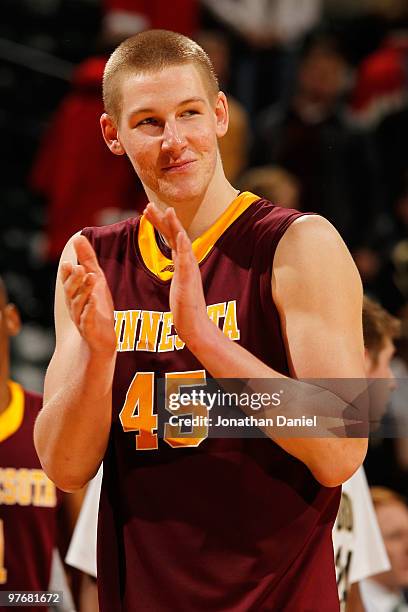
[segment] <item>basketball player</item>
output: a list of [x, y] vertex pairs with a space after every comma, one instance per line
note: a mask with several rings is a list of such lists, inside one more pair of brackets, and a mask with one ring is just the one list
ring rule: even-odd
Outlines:
[[[56, 349], [47, 372], [44, 407], [37, 420], [35, 435], [37, 449], [48, 475], [63, 489], [74, 490], [92, 478], [104, 457], [104, 469], [98, 530], [98, 581], [100, 610], [179, 610], [338, 610], [331, 534], [343, 482], [360, 466], [366, 451], [366, 440], [341, 438], [209, 439], [205, 426], [195, 427], [187, 436], [180, 426], [166, 424], [163, 440], [157, 436], [156, 378], [163, 377], [169, 392], [183, 379], [200, 386], [206, 377], [267, 379], [365, 377], [361, 319], [362, 293], [360, 280], [348, 251], [332, 226], [321, 218], [278, 207], [247, 192], [240, 194], [225, 180], [217, 144], [228, 128], [228, 108], [206, 55], [193, 41], [171, 32], [149, 30], [123, 42], [109, 59], [104, 76], [105, 113], [100, 120], [104, 137], [113, 154], [128, 154], [151, 202], [144, 216], [104, 228], [89, 228], [71, 239], [64, 250], [56, 291]], [[202, 405], [185, 409], [200, 416], [209, 411]]]
[[[341, 609], [350, 612], [361, 609], [358, 587], [358, 583], [364, 579], [389, 570], [390, 565], [376, 517], [364, 470], [362, 465], [350, 479], [343, 483], [340, 507], [333, 530], [333, 539], [336, 573]], [[97, 577], [96, 562], [96, 528], [102, 475], [100, 470], [94, 479], [90, 482], [73, 535], [66, 558], [66, 562], [84, 573], [83, 595], [87, 605], [84, 609], [97, 609], [97, 598], [93, 581]], [[367, 297], [363, 299], [363, 322], [365, 353], [365, 365], [367, 377], [382, 380], [389, 390], [394, 389], [395, 383], [390, 364], [395, 348], [393, 340], [399, 335], [399, 321], [393, 317], [379, 305]]]

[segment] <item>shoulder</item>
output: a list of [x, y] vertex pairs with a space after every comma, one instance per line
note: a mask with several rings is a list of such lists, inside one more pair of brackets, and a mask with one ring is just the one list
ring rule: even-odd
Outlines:
[[326, 300], [331, 303], [335, 300], [340, 304], [354, 299], [360, 300], [362, 292], [361, 280], [353, 259], [340, 235], [330, 222], [324, 218], [317, 215], [310, 215], [297, 218], [288, 228], [277, 247], [273, 263], [272, 283], [277, 301], [284, 303], [292, 300], [297, 301], [303, 299], [305, 304], [319, 300]]
[[304, 213], [292, 224], [291, 233], [293, 236], [302, 237], [316, 235], [321, 237], [339, 235], [337, 231], [331, 223], [325, 218], [317, 214], [311, 213]]
[[107, 226], [89, 227], [84, 228], [81, 232], [91, 243], [98, 255], [108, 255], [124, 248], [129, 239], [133, 239], [138, 226], [140, 217], [136, 216]]
[[267, 232], [272, 232], [281, 230], [285, 231], [288, 226], [292, 224], [294, 220], [310, 214], [294, 209], [282, 207], [264, 198], [260, 197], [255, 203], [252, 216], [254, 224], [254, 230], [260, 233]]
[[275, 251], [283, 236], [287, 234], [288, 228], [297, 223], [303, 218], [309, 216], [310, 214], [293, 209], [281, 207], [265, 199], [260, 198], [256, 203], [252, 215], [252, 222], [250, 230], [253, 233], [258, 249], [265, 249], [265, 254], [270, 254], [273, 258]]
[[110, 225], [102, 226], [86, 227], [82, 229], [81, 234], [87, 237], [91, 237], [96, 240], [114, 240], [118, 237], [122, 236], [126, 234], [137, 226], [139, 221], [140, 216], [135, 216]]
[[275, 265], [279, 265], [284, 260], [297, 261], [301, 264], [308, 264], [304, 259], [305, 255], [319, 261], [324, 265], [323, 255], [336, 254], [341, 257], [351, 260], [351, 256], [343, 240], [338, 232], [330, 222], [325, 218], [315, 214], [304, 214], [294, 218], [287, 228], [281, 240], [276, 252]]

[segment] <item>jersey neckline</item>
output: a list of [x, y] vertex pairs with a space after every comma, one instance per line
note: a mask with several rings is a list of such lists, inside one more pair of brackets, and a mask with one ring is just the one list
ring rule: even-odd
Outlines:
[[[200, 236], [193, 241], [192, 248], [196, 258], [199, 264], [203, 261], [212, 249], [217, 241], [240, 215], [248, 209], [251, 204], [260, 199], [259, 196], [247, 191], [239, 194], [231, 203], [216, 221]], [[139, 249], [143, 262], [150, 272], [163, 281], [167, 281], [172, 278], [174, 271], [174, 265], [172, 259], [165, 255], [157, 243], [154, 226], [142, 215], [139, 222], [138, 239], [138, 243]]]
[[0, 442], [2, 442], [13, 435], [20, 427], [22, 423], [24, 415], [24, 393], [22, 388], [19, 384], [9, 380], [8, 383], [11, 395], [11, 400], [7, 408], [0, 416]]

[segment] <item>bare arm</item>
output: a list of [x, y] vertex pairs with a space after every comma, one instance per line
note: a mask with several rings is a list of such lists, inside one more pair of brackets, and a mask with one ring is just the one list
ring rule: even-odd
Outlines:
[[[292, 377], [299, 379], [326, 379], [329, 387], [338, 379], [365, 379], [362, 322], [362, 288], [360, 278], [351, 256], [338, 233], [325, 218], [314, 216], [300, 218], [291, 225], [280, 242], [276, 251], [273, 269], [272, 290], [279, 313]], [[338, 475], [340, 482], [344, 482], [362, 462], [367, 449], [367, 439], [342, 437], [335, 439], [310, 439], [304, 440], [288, 439], [278, 442], [296, 457], [300, 447], [307, 458], [305, 462], [319, 480], [325, 480], [327, 474]], [[345, 400], [352, 401], [353, 397], [346, 397], [350, 384], [338, 385]]]
[[[55, 304], [56, 347], [46, 374], [44, 392], [44, 406], [37, 419], [34, 432], [35, 445], [43, 467], [49, 477], [63, 490], [72, 491], [81, 488], [96, 472], [102, 460], [107, 444], [111, 423], [111, 389], [116, 356], [116, 341], [113, 323], [113, 304], [105, 278], [90, 244], [84, 237], [78, 235], [69, 240], [63, 252], [57, 278]], [[77, 258], [81, 265], [76, 265]]]
[[[275, 254], [273, 288], [274, 299], [280, 313], [292, 374], [297, 378], [364, 378], [363, 360], [364, 356], [362, 334], [362, 292], [360, 280], [350, 255], [334, 228], [325, 219], [309, 217], [294, 222], [284, 235]], [[202, 291], [201, 278], [188, 238], [171, 209], [163, 215], [153, 206], [149, 204], [146, 215], [166, 237], [172, 246], [175, 269], [170, 295], [170, 303], [177, 332], [212, 376], [219, 378], [283, 379], [292, 383], [291, 379], [275, 371], [240, 346], [228, 339], [208, 318]], [[270, 435], [285, 450], [305, 463], [318, 481], [327, 486], [335, 486], [348, 479], [364, 460], [368, 440], [356, 438], [276, 438], [276, 431]], [[327, 400], [346, 406], [337, 396], [327, 390]], [[301, 383], [293, 380], [294, 398]], [[290, 415], [291, 405], [284, 408]], [[292, 407], [297, 412], [298, 405]]]

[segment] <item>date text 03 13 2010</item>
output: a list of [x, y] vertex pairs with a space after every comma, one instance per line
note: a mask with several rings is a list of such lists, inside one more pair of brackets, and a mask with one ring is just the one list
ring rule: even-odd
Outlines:
[[63, 591], [0, 591], [0, 606], [9, 607], [43, 606], [46, 605], [61, 604], [63, 601]]

